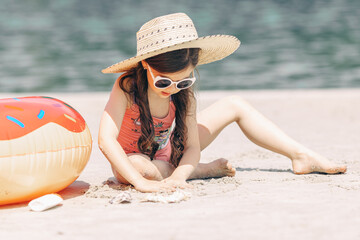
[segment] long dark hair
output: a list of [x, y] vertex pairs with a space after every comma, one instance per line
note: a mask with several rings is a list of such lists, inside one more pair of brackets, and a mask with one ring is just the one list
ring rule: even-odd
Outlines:
[[[119, 85], [123, 91], [127, 93], [134, 102], [139, 107], [141, 127], [141, 135], [137, 144], [140, 152], [149, 156], [151, 161], [159, 148], [159, 144], [154, 141], [155, 133], [153, 121], [150, 111], [147, 92], [148, 88], [147, 75], [140, 61], [137, 66], [129, 71], [120, 78]], [[175, 117], [175, 128], [172, 133], [171, 138], [171, 149], [172, 149], [170, 162], [176, 167], [177, 167], [182, 156], [187, 138], [187, 128], [185, 123], [186, 117], [188, 114], [190, 98], [194, 97], [192, 88], [187, 88], [189, 89], [182, 90], [172, 96], [172, 100], [176, 108]], [[159, 72], [166, 73], [173, 73], [184, 69], [191, 65], [195, 67], [198, 64], [199, 48], [189, 48], [187, 49], [182, 49], [160, 54], [145, 60], [152, 68]]]

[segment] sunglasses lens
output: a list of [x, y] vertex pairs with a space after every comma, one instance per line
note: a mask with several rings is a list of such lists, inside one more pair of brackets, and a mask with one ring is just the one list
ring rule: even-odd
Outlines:
[[189, 80], [184, 80], [180, 82], [179, 82], [177, 86], [179, 89], [182, 89], [190, 87], [192, 85], [193, 81]]
[[171, 81], [167, 79], [161, 79], [155, 82], [155, 86], [158, 88], [165, 88], [171, 85]]

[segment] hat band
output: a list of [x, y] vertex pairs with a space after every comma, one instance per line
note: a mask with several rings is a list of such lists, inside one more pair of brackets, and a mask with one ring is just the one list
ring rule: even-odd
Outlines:
[[197, 32], [192, 22], [187, 23], [183, 23], [181, 24], [175, 23], [169, 26], [169, 23], [165, 26], [156, 26], [156, 29], [152, 28], [149, 28], [145, 30], [140, 30], [137, 34], [137, 56], [160, 49], [185, 42], [193, 40], [198, 38]]

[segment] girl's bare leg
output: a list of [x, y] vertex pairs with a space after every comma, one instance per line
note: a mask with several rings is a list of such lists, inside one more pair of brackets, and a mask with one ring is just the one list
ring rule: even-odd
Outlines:
[[[218, 135], [225, 127], [234, 122], [236, 122], [248, 138], [255, 143], [260, 146], [285, 156], [291, 159], [294, 173], [299, 174], [304, 174], [313, 172], [336, 173], [342, 173], [346, 172], [346, 166], [333, 163], [324, 157], [303, 146], [292, 139], [283, 132], [275, 125], [238, 96], [231, 96], [220, 100], [199, 113], [197, 118], [200, 144], [202, 150], [206, 148]], [[148, 157], [142, 154], [132, 154], [128, 156], [132, 163], [144, 177], [150, 180], [162, 180], [171, 175], [174, 170], [173, 166], [167, 162], [159, 160], [150, 161]], [[236, 171], [227, 160], [221, 158], [209, 163], [199, 163], [193, 174], [192, 174], [189, 179], [212, 177], [234, 176]], [[121, 183], [127, 183], [127, 181], [114, 171], [115, 176]]]
[[[143, 177], [149, 180], [153, 180], [160, 181], [168, 177], [172, 174], [175, 169], [173, 165], [165, 161], [156, 159], [151, 161], [149, 157], [143, 154], [140, 153], [128, 154], [128, 157], [132, 164]], [[196, 174], [194, 174], [188, 179], [201, 178], [213, 177], [234, 176], [235, 174], [235, 169], [233, 169], [226, 159], [219, 159], [207, 164], [200, 163], [197, 168]], [[119, 182], [125, 184], [129, 184], [129, 182], [119, 174], [112, 168], [113, 173]]]
[[[198, 125], [201, 150], [207, 147], [226, 126], [233, 122], [237, 123], [247, 137], [256, 144], [267, 149], [286, 156], [291, 159], [294, 173], [299, 174], [304, 174], [314, 172], [333, 173], [342, 173], [346, 172], [346, 166], [333, 163], [324, 157], [303, 146], [289, 137], [270, 121], [267, 119], [246, 102], [237, 96], [231, 96], [223, 99], [215, 103], [198, 114]], [[191, 177], [201, 177], [205, 172], [205, 176], [209, 166], [200, 164]], [[222, 167], [224, 170], [224, 163], [228, 169], [228, 173], [231, 168], [229, 163], [223, 161]]]
[[230, 163], [226, 159], [222, 158], [221, 158], [208, 163], [199, 163], [197, 167], [194, 171], [190, 176], [189, 179], [209, 178], [214, 177], [235, 176], [236, 170], [236, 169], [232, 167]]

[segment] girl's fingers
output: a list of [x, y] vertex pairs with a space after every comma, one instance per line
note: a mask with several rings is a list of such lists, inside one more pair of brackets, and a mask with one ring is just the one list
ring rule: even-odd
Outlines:
[[177, 189], [174, 188], [176, 187], [162, 182], [162, 186], [160, 187], [160, 191], [168, 191], [173, 192]]
[[175, 186], [169, 185], [168, 183], [155, 181], [147, 180], [142, 185], [135, 187], [135, 189], [141, 192], [173, 192], [176, 190]]

